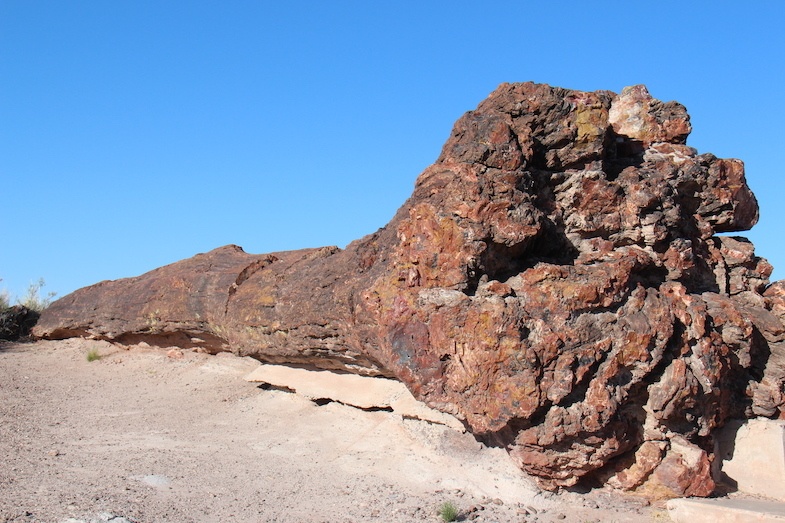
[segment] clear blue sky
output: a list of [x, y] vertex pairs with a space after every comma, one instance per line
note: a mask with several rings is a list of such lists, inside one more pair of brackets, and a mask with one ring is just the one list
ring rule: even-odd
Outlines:
[[643, 83], [657, 99], [681, 101], [691, 113], [694, 131], [688, 143], [702, 152], [745, 160], [749, 182], [761, 204], [761, 222], [748, 235], [776, 268], [774, 278], [785, 278], [785, 250], [780, 239], [785, 217], [783, 162], [785, 131], [785, 1], [642, 2], [288, 1], [66, 1], [0, 0], [0, 202], [3, 211], [0, 241], [0, 287], [17, 296], [41, 276], [59, 296], [101, 280], [131, 276], [233, 242], [254, 253], [328, 245], [343, 245], [384, 225], [411, 192], [416, 175], [435, 160], [457, 117], [473, 108], [500, 83], [530, 80], [575, 89], [620, 91], [624, 86]]

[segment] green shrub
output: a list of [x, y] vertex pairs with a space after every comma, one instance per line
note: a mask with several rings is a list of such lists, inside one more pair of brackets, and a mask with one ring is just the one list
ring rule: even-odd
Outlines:
[[88, 362], [92, 362], [101, 359], [101, 356], [97, 349], [90, 349], [87, 353], [86, 358]]
[[47, 293], [46, 297], [41, 297], [40, 294], [41, 288], [45, 286], [45, 282], [43, 278], [41, 278], [35, 283], [31, 283], [26, 294], [22, 299], [18, 300], [19, 304], [35, 311], [40, 312], [48, 307], [56, 295], [55, 291]]
[[446, 522], [452, 522], [457, 520], [459, 513], [459, 511], [455, 504], [449, 501], [445, 501], [440, 507], [438, 513], [442, 520]]
[[[7, 290], [3, 289], [0, 293], [0, 311], [4, 310], [10, 307], [10, 296]], [[0, 278], [0, 281], [2, 281], [2, 278]]]

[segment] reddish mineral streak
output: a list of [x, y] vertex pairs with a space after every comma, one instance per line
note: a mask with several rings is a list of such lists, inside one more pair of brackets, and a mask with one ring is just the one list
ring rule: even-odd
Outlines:
[[758, 219], [758, 205], [745, 180], [742, 162], [699, 153], [684, 143], [692, 127], [682, 104], [654, 100], [643, 86], [628, 87], [618, 95], [608, 91], [582, 92], [530, 83], [502, 85], [476, 108], [459, 119], [438, 160], [418, 177], [413, 195], [385, 228], [348, 245], [253, 256], [231, 245], [128, 279], [99, 283], [61, 298], [42, 314], [33, 334], [45, 338], [87, 336], [127, 343], [144, 340], [161, 346], [202, 347], [214, 352], [227, 350], [269, 361], [399, 378], [428, 405], [459, 416], [476, 436], [506, 447], [516, 462], [545, 488], [567, 487], [585, 479], [658, 497], [709, 495], [715, 488], [711, 473], [713, 431], [729, 419], [757, 416], [785, 418], [785, 282], [768, 283], [772, 268], [746, 239], [714, 234], [750, 229]]

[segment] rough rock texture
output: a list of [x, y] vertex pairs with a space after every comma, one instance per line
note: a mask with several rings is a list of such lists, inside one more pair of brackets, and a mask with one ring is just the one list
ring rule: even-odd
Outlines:
[[15, 340], [29, 335], [31, 329], [36, 323], [39, 318], [39, 313], [19, 304], [0, 310], [0, 340]]
[[519, 465], [548, 489], [597, 480], [657, 497], [711, 494], [712, 432], [730, 418], [761, 416], [785, 418], [785, 283], [768, 284], [771, 267], [746, 239], [714, 234], [745, 230], [757, 223], [758, 206], [745, 181], [743, 163], [700, 153], [684, 144], [692, 126], [683, 105], [653, 99], [643, 86], [628, 87], [618, 95], [608, 91], [582, 92], [529, 83], [502, 85], [476, 108], [459, 119], [438, 160], [418, 177], [414, 193], [387, 226], [341, 250], [334, 247], [253, 256], [232, 245], [130, 279], [99, 283], [60, 299], [45, 311], [33, 333], [41, 337], [92, 336], [121, 342], [144, 341], [231, 351], [265, 360], [397, 377], [430, 406], [458, 415], [476, 435], [505, 446]]

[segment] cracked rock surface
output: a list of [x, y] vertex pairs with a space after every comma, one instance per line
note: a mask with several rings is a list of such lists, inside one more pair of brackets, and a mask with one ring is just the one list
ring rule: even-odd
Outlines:
[[398, 378], [427, 405], [459, 417], [476, 436], [507, 448], [518, 465], [547, 489], [597, 482], [655, 497], [708, 496], [715, 488], [711, 473], [713, 431], [732, 418], [785, 417], [785, 285], [768, 281], [772, 268], [745, 238], [716, 234], [748, 230], [758, 219], [757, 201], [747, 185], [742, 161], [702, 154], [685, 144], [692, 125], [683, 105], [655, 100], [642, 85], [621, 91], [578, 92], [534, 83], [502, 84], [474, 110], [459, 118], [437, 161], [417, 178], [414, 192], [386, 227], [341, 249], [334, 247], [253, 256], [231, 245], [129, 279], [98, 283], [60, 299], [42, 314], [33, 334], [45, 338], [88, 336], [126, 343], [142, 341], [250, 355], [260, 360]]

